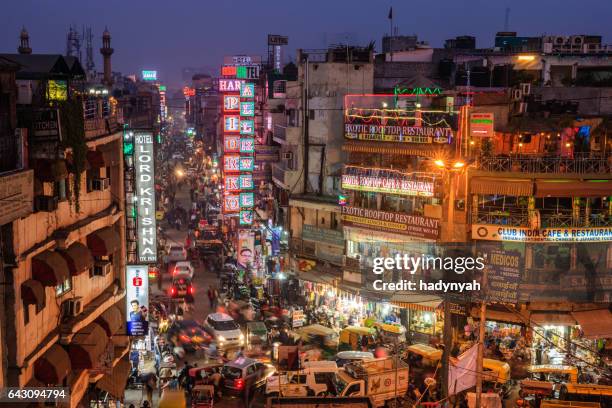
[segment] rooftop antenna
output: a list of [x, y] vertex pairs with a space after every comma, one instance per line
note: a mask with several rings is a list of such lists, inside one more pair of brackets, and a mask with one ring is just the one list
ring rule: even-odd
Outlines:
[[510, 12], [510, 8], [508, 7], [507, 6], [505, 10], [504, 25], [504, 31], [507, 32], [509, 31], [509, 24]]
[[67, 36], [66, 51], [66, 56], [72, 56], [76, 57], [81, 61], [81, 38], [79, 34], [75, 28], [71, 25], [68, 32]]
[[93, 45], [92, 47], [93, 36], [91, 27], [84, 28], [83, 36], [85, 41], [86, 57], [86, 61], [85, 66], [87, 72], [92, 72], [95, 66], [93, 56]]

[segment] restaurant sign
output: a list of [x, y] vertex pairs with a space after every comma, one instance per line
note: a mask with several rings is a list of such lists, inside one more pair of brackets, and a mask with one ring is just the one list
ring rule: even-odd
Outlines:
[[536, 229], [525, 227], [512, 227], [475, 224], [472, 228], [472, 239], [477, 240], [502, 241], [529, 242], [608, 242], [612, 241], [612, 227], [586, 228], [546, 228]]
[[449, 127], [415, 126], [408, 126], [356, 123], [345, 123], [345, 138], [368, 141], [378, 141], [429, 144], [434, 143], [441, 144], [447, 144], [451, 142], [453, 137], [453, 130]]
[[33, 205], [34, 179], [33, 170], [28, 170], [0, 176], [0, 201], [2, 201], [2, 205], [0, 205], [0, 225], [6, 224], [18, 218], [26, 216], [32, 213]]
[[390, 232], [419, 238], [432, 239], [437, 239], [440, 231], [439, 221], [438, 219], [402, 213], [390, 212], [361, 208], [350, 206], [342, 206], [342, 218], [344, 226], [350, 226], [371, 229], [379, 231]]
[[434, 183], [430, 181], [398, 177], [383, 177], [363, 174], [357, 175], [344, 174], [342, 177], [342, 189], [349, 190], [386, 193], [411, 196], [421, 196], [430, 197], [434, 195]]

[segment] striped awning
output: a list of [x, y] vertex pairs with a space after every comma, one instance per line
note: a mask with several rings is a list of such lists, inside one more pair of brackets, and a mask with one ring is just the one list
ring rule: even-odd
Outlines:
[[436, 157], [439, 157], [444, 154], [447, 150], [445, 147], [427, 144], [428, 145], [418, 145], [406, 143], [359, 141], [345, 141], [342, 148], [345, 151], [351, 152], [374, 153], [391, 154], [411, 156]]
[[533, 196], [533, 182], [530, 180], [494, 178], [482, 177], [475, 177], [471, 179], [471, 186], [470, 190], [472, 194], [493, 195], [522, 196]]
[[440, 297], [428, 295], [413, 294], [407, 293], [403, 294], [394, 294], [391, 298], [389, 303], [397, 307], [402, 308], [419, 311], [425, 311], [434, 312], [443, 300]]

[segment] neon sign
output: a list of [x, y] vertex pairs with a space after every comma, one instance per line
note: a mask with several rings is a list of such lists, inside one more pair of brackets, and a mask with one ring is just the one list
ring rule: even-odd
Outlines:
[[225, 76], [236, 76], [236, 67], [234, 66], [223, 66], [221, 72], [222, 75]]
[[145, 81], [156, 81], [157, 79], [157, 71], [153, 70], [143, 70], [142, 73], [142, 79]]
[[240, 193], [240, 208], [253, 208], [254, 204], [254, 193], [248, 192], [246, 193]]
[[244, 80], [232, 79], [219, 79], [219, 91], [222, 92], [240, 92], [241, 88], [244, 83]]
[[227, 132], [236, 132], [240, 131], [240, 120], [239, 116], [230, 115], [226, 115], [225, 117], [224, 115], [224, 131]]
[[224, 138], [224, 152], [227, 153], [236, 153], [240, 152], [241, 140], [239, 136], [227, 135]]
[[237, 112], [241, 108], [239, 96], [235, 95], [225, 95], [223, 96], [224, 102], [224, 111], [227, 112], [234, 111], [232, 112]]
[[429, 96], [442, 95], [443, 91], [441, 88], [435, 88], [425, 87], [427, 88], [417, 87], [407, 88], [405, 87], [395, 86], [393, 92], [395, 96], [403, 95], [408, 96]]
[[240, 88], [240, 94], [241, 98], [254, 98], [255, 94], [255, 88], [253, 83], [244, 83], [244, 80], [243, 83]]
[[254, 146], [255, 142], [253, 138], [241, 138], [240, 141], [240, 153], [253, 153], [254, 151]]
[[224, 155], [223, 159], [224, 161], [224, 170], [227, 172], [236, 172], [240, 171], [240, 156], [236, 155]]
[[236, 212], [240, 211], [240, 199], [239, 195], [225, 195], [224, 198], [224, 212], [229, 213]]
[[240, 105], [240, 115], [245, 117], [254, 116], [255, 112], [255, 106], [254, 102], [250, 101], [252, 102], [241, 102]]
[[239, 170], [242, 171], [253, 171], [254, 167], [254, 159], [255, 158], [251, 157], [246, 156], [248, 157], [240, 157], [239, 162]]
[[240, 123], [240, 134], [243, 135], [254, 135], [254, 121], [252, 120], [241, 120]]
[[185, 97], [195, 96], [196, 94], [196, 92], [194, 88], [192, 88], [185, 86], [183, 89], [183, 93]]
[[228, 191], [239, 191], [240, 189], [240, 184], [239, 180], [240, 176], [236, 175], [226, 175], [224, 179], [225, 183], [225, 190]]
[[253, 222], [253, 211], [247, 210], [242, 210], [241, 209], [239, 218], [240, 220], [240, 225], [251, 225]]
[[243, 190], [251, 190], [255, 187], [254, 186], [253, 178], [251, 174], [241, 174], [239, 177], [239, 188]]

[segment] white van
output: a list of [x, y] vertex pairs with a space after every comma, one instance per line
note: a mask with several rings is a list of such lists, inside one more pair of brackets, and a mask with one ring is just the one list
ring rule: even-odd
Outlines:
[[325, 396], [330, 395], [334, 391], [329, 389], [328, 384], [333, 384], [335, 376], [339, 369], [335, 361], [309, 361], [304, 363], [304, 369], [297, 371], [289, 371], [269, 377], [266, 384], [266, 395], [271, 397], [278, 396], [286, 397]]

